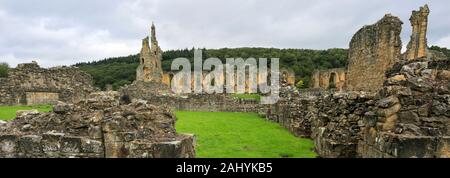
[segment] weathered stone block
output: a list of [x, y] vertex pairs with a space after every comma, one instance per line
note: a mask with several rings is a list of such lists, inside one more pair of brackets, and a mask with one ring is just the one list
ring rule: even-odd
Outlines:
[[29, 154], [29, 155], [38, 154], [42, 153], [43, 150], [42, 149], [41, 141], [42, 137], [37, 135], [27, 135], [19, 138], [19, 149], [21, 152]]
[[43, 133], [41, 144], [42, 142], [43, 151], [47, 153], [48, 152], [57, 152], [60, 150], [61, 146], [61, 140], [64, 136], [64, 134], [60, 133], [45, 133], [44, 135]]
[[81, 144], [82, 152], [85, 153], [98, 153], [103, 154], [104, 150], [104, 147], [102, 142], [98, 140], [94, 140], [86, 138], [82, 138], [81, 140]]
[[15, 154], [19, 146], [18, 143], [18, 137], [15, 135], [0, 135], [0, 157], [7, 157], [5, 158], [11, 157], [15, 157]]
[[79, 137], [70, 137], [66, 136], [61, 139], [61, 152], [64, 153], [80, 153], [82, 149], [81, 143], [81, 138]]

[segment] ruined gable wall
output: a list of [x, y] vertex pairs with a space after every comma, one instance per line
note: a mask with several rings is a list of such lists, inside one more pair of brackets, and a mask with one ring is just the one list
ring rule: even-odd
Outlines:
[[379, 21], [375, 25], [366, 26], [359, 30], [353, 37], [350, 43], [349, 54], [349, 63], [347, 68], [346, 81], [346, 89], [350, 91], [365, 91], [376, 92], [381, 88], [385, 78], [383, 77], [386, 70], [394, 65], [394, 63], [400, 60], [400, 55], [402, 45], [400, 38], [401, 27], [402, 23], [398, 17], [387, 14]]
[[[76, 68], [66, 67], [51, 68], [49, 69], [40, 68], [37, 63], [30, 63], [28, 64], [19, 64], [17, 68], [10, 70], [7, 78], [0, 79], [2, 81], [2, 85], [0, 85], [0, 105], [8, 105], [27, 104], [27, 92], [29, 99], [38, 100], [40, 104], [54, 104], [57, 97], [60, 101], [71, 102], [76, 102], [88, 96], [94, 90], [92, 77], [88, 74]], [[32, 97], [33, 93], [37, 93], [36, 97]]]

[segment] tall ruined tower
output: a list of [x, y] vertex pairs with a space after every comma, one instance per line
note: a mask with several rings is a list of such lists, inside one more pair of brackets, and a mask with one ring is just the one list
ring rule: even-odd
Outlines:
[[162, 56], [162, 52], [158, 44], [156, 37], [156, 32], [154, 24], [152, 22], [151, 31], [151, 47], [149, 44], [149, 37], [144, 38], [142, 42], [142, 48], [140, 54], [140, 64], [137, 69], [136, 76], [137, 81], [149, 82], [153, 82], [162, 83], [163, 73], [161, 62]]
[[430, 11], [427, 5], [426, 5], [422, 7], [421, 6], [419, 11], [413, 11], [410, 20], [412, 27], [412, 33], [410, 41], [408, 44], [406, 53], [404, 55], [406, 56], [404, 56], [406, 60], [410, 60], [427, 56], [428, 49], [427, 42], [426, 34], [427, 32], [428, 16], [430, 12]]

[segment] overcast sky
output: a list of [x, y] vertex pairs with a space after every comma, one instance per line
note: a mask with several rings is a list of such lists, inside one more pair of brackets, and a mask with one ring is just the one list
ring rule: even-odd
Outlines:
[[352, 35], [364, 25], [373, 24], [387, 12], [400, 17], [403, 22], [402, 41], [405, 46], [408, 42], [411, 29], [409, 19], [411, 11], [428, 2], [430, 8], [428, 41], [430, 45], [438, 45], [450, 48], [450, 1], [446, 0], [323, 0], [319, 1], [315, 0], [38, 0], [0, 0], [0, 62], [7, 62], [14, 67], [17, 63], [30, 62], [35, 59], [44, 67], [73, 64], [77, 62], [103, 59], [107, 57], [122, 56], [139, 53], [142, 38], [149, 34], [149, 28], [152, 21], [156, 24], [158, 39], [162, 50], [198, 47], [215, 48], [232, 47], [264, 47], [324, 49], [336, 47], [347, 48]]

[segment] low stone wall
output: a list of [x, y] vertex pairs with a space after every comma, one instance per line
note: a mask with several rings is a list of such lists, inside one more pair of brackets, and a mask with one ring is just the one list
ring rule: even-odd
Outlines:
[[57, 158], [61, 157], [88, 158], [97, 158], [101, 157], [112, 158], [158, 158], [162, 157], [179, 158], [190, 158], [195, 156], [194, 141], [194, 136], [177, 134], [175, 128], [175, 117], [170, 110], [149, 104], [145, 101], [139, 101], [128, 104], [121, 104], [118, 93], [112, 92], [108, 93], [94, 93], [87, 100], [74, 104], [60, 103], [53, 108], [53, 112], [45, 113], [34, 113], [24, 114], [9, 122], [0, 125], [0, 158], [16, 157], [21, 158]]
[[192, 111], [217, 112], [253, 112], [263, 114], [265, 114], [268, 107], [269, 106], [261, 105], [259, 101], [255, 99], [241, 99], [225, 94], [195, 94], [181, 95], [169, 94], [167, 85], [149, 82], [136, 82], [131, 85], [123, 87], [119, 91], [121, 95], [131, 101], [144, 99], [155, 105], [162, 105], [171, 108], [175, 110]]
[[347, 93], [336, 93], [319, 97], [315, 103], [315, 107], [310, 114], [314, 116], [311, 120], [312, 137], [314, 140], [316, 152], [322, 157], [335, 158], [346, 158], [357, 157], [357, 146], [362, 137], [361, 132], [364, 127], [363, 118], [365, 114], [373, 104], [373, 100], [374, 95], [372, 94], [360, 92], [351, 92]]
[[306, 97], [297, 91], [290, 89], [282, 89], [282, 100], [271, 106], [268, 111], [267, 118], [280, 124], [297, 136], [313, 139], [315, 144], [315, 150], [320, 157], [356, 157], [357, 145], [361, 138], [361, 131], [364, 127], [363, 120], [364, 115], [374, 103], [373, 99], [374, 95], [369, 93], [357, 92], [344, 93], [331, 91], [327, 92], [323, 91], [319, 94], [315, 96], [310, 96]]
[[266, 117], [267, 119], [278, 123], [289, 130], [293, 134], [300, 137], [311, 138], [311, 120], [309, 112], [313, 109], [312, 107], [316, 98], [309, 96], [305, 97], [301, 95], [292, 87], [288, 87], [281, 88], [280, 96], [280, 100], [275, 104], [269, 106], [266, 113]]
[[191, 111], [217, 112], [252, 112], [264, 114], [268, 106], [262, 105], [257, 100], [253, 99], [243, 99], [235, 98], [229, 95], [216, 95], [214, 94], [210, 95], [204, 94], [206, 95], [188, 95], [183, 97], [175, 96], [153, 96], [146, 99], [151, 103], [163, 103], [168, 106], [176, 110]]

